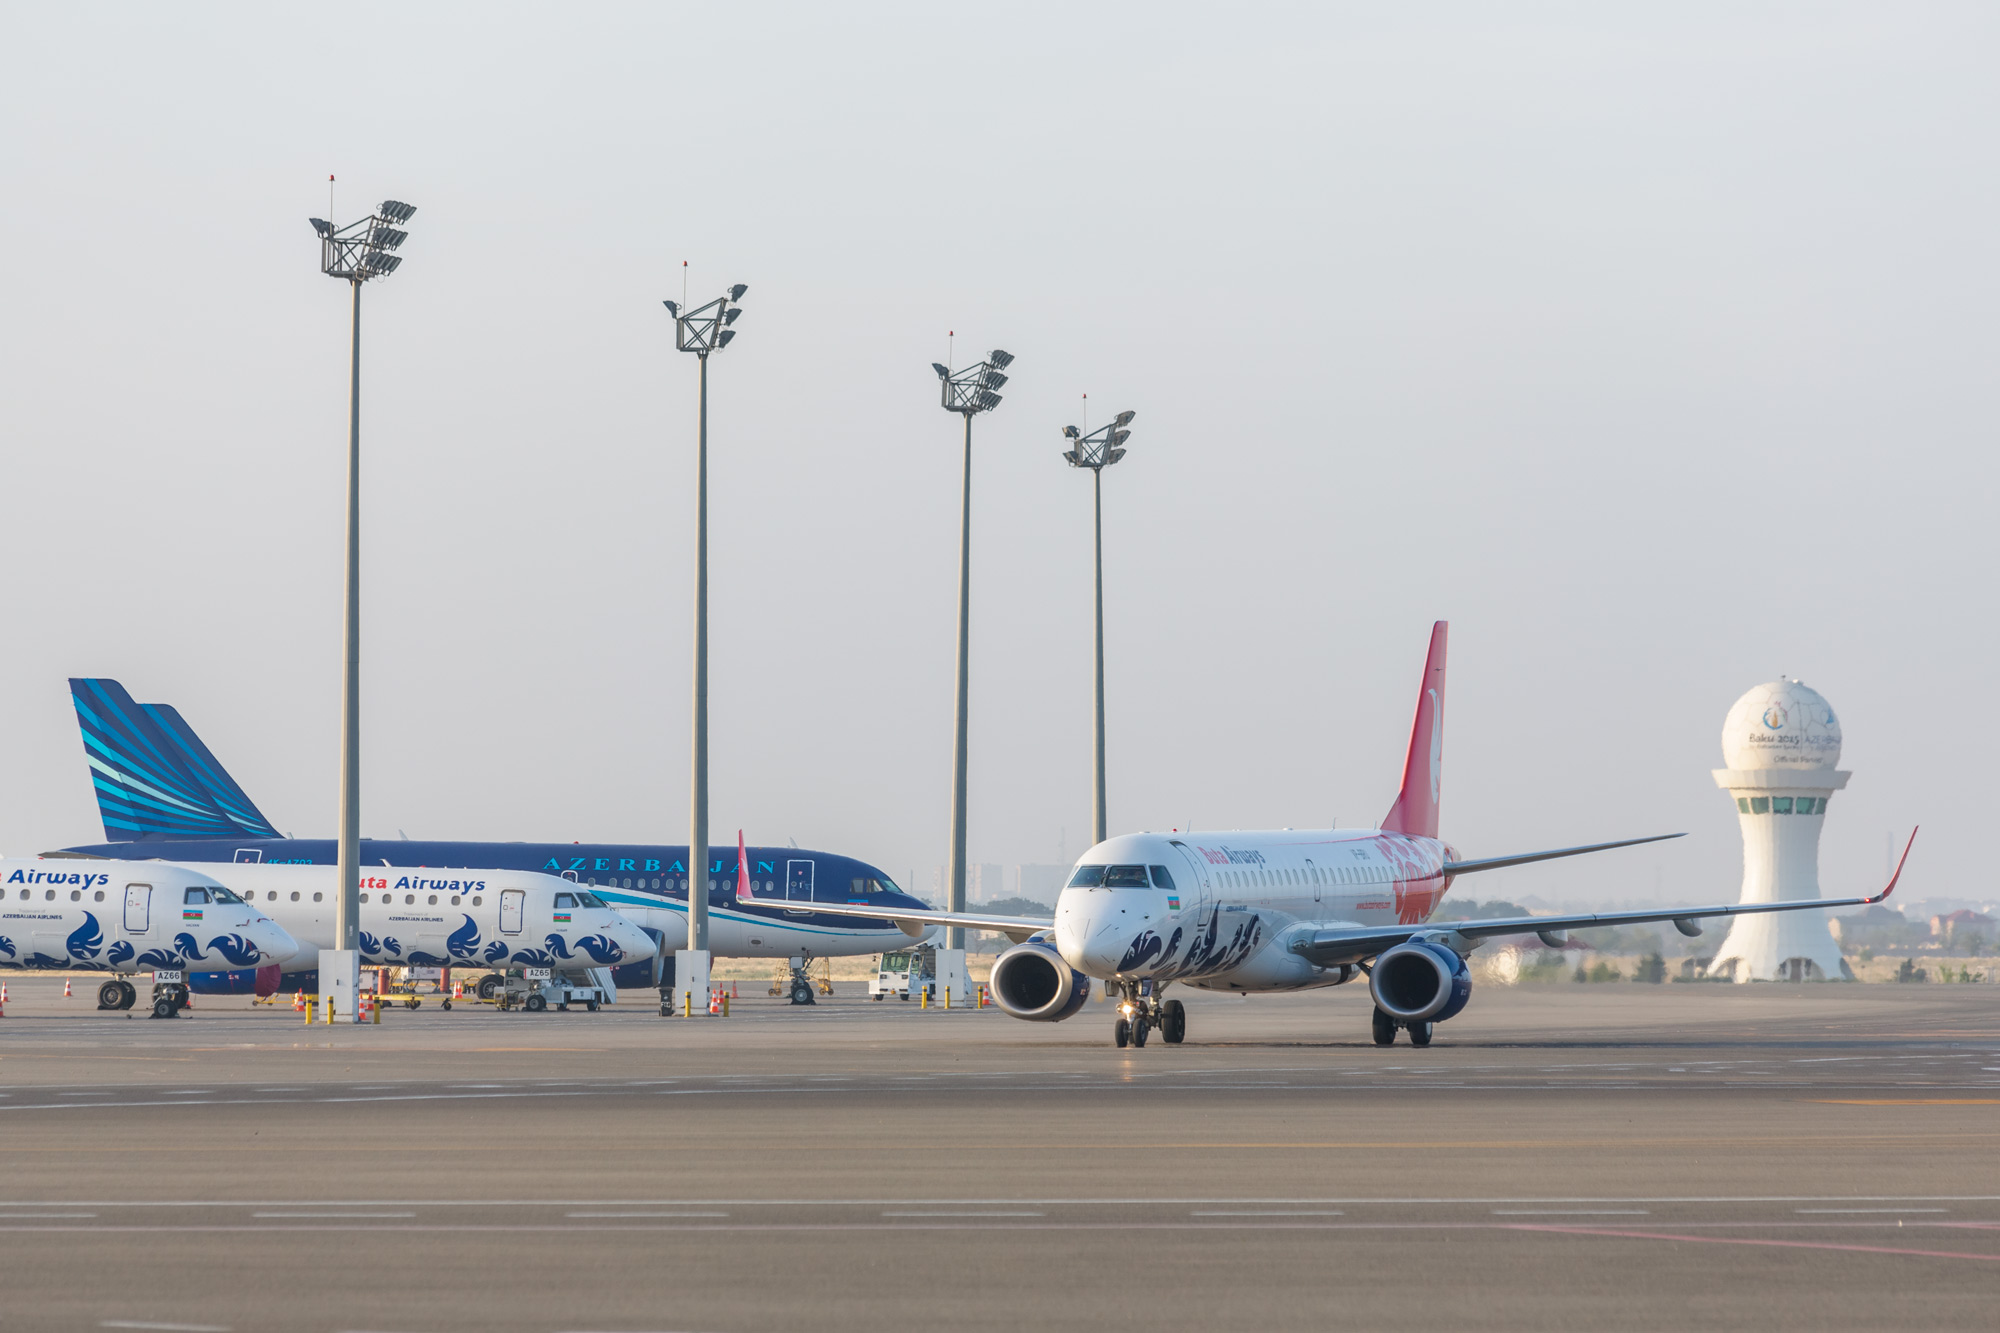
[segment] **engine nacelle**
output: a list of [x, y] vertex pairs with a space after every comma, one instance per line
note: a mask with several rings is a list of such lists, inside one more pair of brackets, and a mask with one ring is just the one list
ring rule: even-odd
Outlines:
[[1077, 1013], [1089, 998], [1091, 978], [1072, 967], [1052, 946], [1038, 939], [1009, 948], [993, 963], [988, 985], [996, 1003], [1011, 1016], [1031, 1021], [1059, 1022]]
[[1378, 1008], [1399, 1022], [1445, 1021], [1459, 1013], [1468, 1001], [1472, 985], [1465, 959], [1444, 945], [1417, 939], [1383, 952], [1375, 961], [1370, 978], [1370, 992]]

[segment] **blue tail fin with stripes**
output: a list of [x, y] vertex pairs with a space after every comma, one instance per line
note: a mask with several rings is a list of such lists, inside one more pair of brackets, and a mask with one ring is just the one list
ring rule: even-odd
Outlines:
[[138, 705], [116, 680], [72, 678], [69, 683], [108, 841], [134, 841], [149, 838], [273, 838], [281, 836], [173, 708], [165, 705]]

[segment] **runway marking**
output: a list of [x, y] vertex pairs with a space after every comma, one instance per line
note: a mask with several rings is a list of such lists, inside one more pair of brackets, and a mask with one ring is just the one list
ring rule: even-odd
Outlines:
[[1817, 1241], [1801, 1241], [1761, 1238], [1710, 1236], [1613, 1230], [1601, 1228], [1543, 1226], [1515, 1224], [1520, 1230], [1618, 1238], [1651, 1239], [1684, 1242], [1787, 1248], [1796, 1248], [1923, 1257], [1932, 1257], [2000, 1262], [2000, 1254], [1970, 1253]]
[[[473, 1053], [503, 1053], [526, 1052], [553, 1053], [603, 1053], [605, 1048], [556, 1047], [504, 1047], [483, 1047], [469, 1048]], [[454, 1048], [432, 1048], [440, 1051], [449, 1052]]]
[[173, 1333], [230, 1333], [230, 1326], [136, 1321], [110, 1320], [100, 1322], [99, 1327], [118, 1329], [175, 1331]]
[[602, 1212], [581, 1211], [565, 1213], [566, 1218], [577, 1219], [608, 1219], [631, 1218], [671, 1219], [724, 1218], [731, 1214], [721, 1211], [697, 1211], [675, 1212], [662, 1211]]
[[1976, 1105], [2000, 1105], [2000, 1098], [1967, 1098], [1961, 1099], [1941, 1098], [1867, 1099], [1804, 1099], [1819, 1104], [1870, 1106]]
[[8, 1213], [0, 1212], [0, 1219], [26, 1221], [84, 1219], [94, 1218], [99, 1215], [91, 1212], [31, 1213]]
[[1807, 1215], [1826, 1214], [1832, 1215], [1865, 1214], [1888, 1214], [1905, 1215], [1915, 1213], [1940, 1214], [1950, 1212], [1947, 1208], [1917, 1207], [1911, 1208], [1799, 1208], [1792, 1210], [1797, 1214]]
[[864, 1207], [913, 1209], [952, 1208], [1031, 1208], [1099, 1206], [1272, 1207], [1463, 1206], [1620, 1206], [1690, 1204], [1854, 1204], [2000, 1204], [2000, 1194], [1955, 1196], [1304, 1196], [902, 1197], [552, 1198], [439, 1199], [435, 1198], [284, 1199], [68, 1199], [57, 1201], [0, 1199], [0, 1209], [60, 1210], [83, 1208], [172, 1209], [569, 1208], [655, 1208]]
[[288, 1219], [293, 1220], [312, 1219], [353, 1220], [380, 1219], [412, 1219], [417, 1215], [413, 1212], [253, 1212], [253, 1217], [259, 1219]]

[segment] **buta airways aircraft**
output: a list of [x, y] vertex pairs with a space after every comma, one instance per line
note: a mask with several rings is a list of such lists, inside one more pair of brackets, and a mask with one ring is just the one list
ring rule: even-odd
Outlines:
[[[362, 839], [360, 859], [364, 866], [533, 872], [572, 880], [661, 940], [663, 951], [613, 973], [619, 986], [671, 985], [673, 940], [683, 938], [689, 880], [710, 894], [712, 950], [723, 956], [771, 958], [862, 955], [909, 947], [914, 937], [880, 918], [927, 907], [872, 865], [844, 856], [794, 848], [745, 847], [733, 861], [724, 849], [713, 852], [706, 876], [688, 874], [685, 846]], [[335, 864], [337, 845], [330, 839], [294, 839], [281, 835], [172, 706], [138, 704], [115, 679], [73, 679], [69, 682], [107, 841], [64, 849], [55, 855], [194, 863]], [[820, 910], [830, 905], [866, 904], [879, 910], [863, 921]], [[750, 889], [742, 899], [730, 889], [739, 881]], [[920, 925], [916, 939], [932, 933]]]
[[[1142, 1046], [1155, 1028], [1169, 1044], [1182, 1041], [1187, 1027], [1184, 1006], [1163, 994], [1175, 982], [1206, 990], [1251, 993], [1333, 986], [1366, 974], [1374, 1002], [1373, 1041], [1390, 1045], [1401, 1028], [1417, 1046], [1430, 1043], [1434, 1025], [1461, 1013], [1472, 994], [1466, 956], [1487, 939], [1533, 933], [1555, 946], [1569, 929], [1672, 920], [1685, 935], [1700, 935], [1704, 918], [1873, 904], [1887, 898], [1902, 870], [1874, 897], [1729, 904], [1558, 916], [1497, 918], [1426, 924], [1457, 876], [1676, 837], [1672, 834], [1482, 859], [1467, 859], [1440, 837], [1439, 812], [1448, 625], [1440, 620], [1433, 629], [1400, 791], [1379, 829], [1123, 835], [1107, 840], [1083, 855], [1048, 920], [930, 911], [905, 913], [906, 930], [951, 924], [1007, 934], [1016, 944], [995, 961], [989, 985], [998, 1005], [1019, 1019], [1057, 1022], [1079, 1013], [1096, 978], [1121, 998], [1114, 1042]], [[823, 911], [864, 916], [868, 908], [840, 906]]]

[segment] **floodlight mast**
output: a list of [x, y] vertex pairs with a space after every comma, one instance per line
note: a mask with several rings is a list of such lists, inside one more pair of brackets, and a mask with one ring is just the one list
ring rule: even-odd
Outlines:
[[416, 210], [412, 205], [388, 199], [376, 213], [343, 227], [319, 218], [309, 220], [322, 242], [322, 271], [350, 283], [351, 291], [350, 434], [348, 456], [341, 721], [342, 733], [334, 945], [337, 957], [326, 959], [327, 1022], [334, 1022], [334, 998], [343, 995], [347, 1021], [359, 1024], [359, 867], [359, 408], [360, 304], [363, 283], [393, 273], [402, 261], [394, 252], [408, 237], [391, 223], [406, 223]]
[[[953, 780], [947, 909], [960, 914], [966, 909], [966, 862], [969, 633], [970, 500], [972, 422], [975, 415], [995, 409], [1002, 400], [998, 391], [1009, 379], [1003, 372], [1015, 358], [1009, 353], [996, 349], [983, 361], [956, 372], [937, 362], [931, 365], [941, 381], [942, 407], [964, 418], [961, 513], [961, 537]], [[946, 948], [963, 951], [966, 931], [960, 926], [947, 929]]]
[[[727, 295], [685, 311], [672, 300], [662, 302], [675, 320], [677, 350], [695, 354], [699, 363], [698, 428], [696, 471], [696, 588], [695, 593], [692, 702], [690, 830], [687, 864], [688, 908], [688, 952], [694, 956], [677, 963], [675, 988], [687, 993], [699, 973], [699, 989], [706, 994], [709, 950], [708, 749], [707, 538], [707, 372], [709, 356], [730, 344], [737, 332], [731, 327], [742, 311], [735, 305], [747, 291], [747, 284], [733, 284]], [[662, 1013], [671, 1013], [671, 998], [662, 988]], [[683, 1008], [690, 1013], [696, 1008], [692, 1002]]]
[[1088, 469], [1093, 476], [1095, 576], [1095, 671], [1093, 772], [1093, 845], [1103, 842], [1108, 835], [1107, 822], [1106, 779], [1104, 632], [1101, 481], [1103, 469], [1120, 461], [1126, 454], [1124, 445], [1132, 433], [1127, 428], [1137, 413], [1125, 410], [1105, 426], [1086, 434], [1074, 426], [1064, 427], [1064, 437], [1074, 443], [1062, 456], [1073, 468]]

